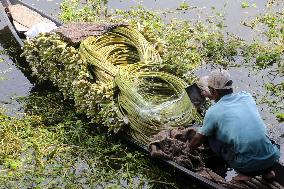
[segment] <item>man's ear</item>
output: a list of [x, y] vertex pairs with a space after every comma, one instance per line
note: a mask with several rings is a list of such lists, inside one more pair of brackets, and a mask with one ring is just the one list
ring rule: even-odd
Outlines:
[[213, 100], [215, 100], [219, 99], [219, 94], [217, 90], [213, 89], [211, 92]]
[[218, 94], [217, 90], [213, 89], [212, 92], [214, 96], [218, 96]]

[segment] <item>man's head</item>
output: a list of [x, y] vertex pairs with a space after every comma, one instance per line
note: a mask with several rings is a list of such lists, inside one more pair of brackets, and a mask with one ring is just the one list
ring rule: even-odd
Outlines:
[[202, 80], [206, 81], [210, 92], [210, 96], [207, 96], [212, 100], [218, 101], [221, 97], [222, 97], [233, 92], [232, 83], [233, 83], [230, 77], [230, 74], [225, 70], [213, 70], [209, 75], [202, 78]]

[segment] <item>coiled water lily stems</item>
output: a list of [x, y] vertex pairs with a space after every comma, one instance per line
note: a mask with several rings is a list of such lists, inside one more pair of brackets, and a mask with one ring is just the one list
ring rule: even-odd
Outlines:
[[188, 84], [180, 78], [165, 72], [161, 68], [162, 60], [159, 54], [151, 44], [136, 30], [126, 26], [116, 28], [111, 31], [99, 36], [92, 36], [82, 41], [78, 50], [64, 42], [57, 34], [43, 34], [25, 43], [24, 53], [35, 75], [41, 80], [50, 80], [56, 85], [66, 98], [74, 99], [77, 110], [86, 114], [96, 123], [107, 127], [112, 131], [116, 132], [128, 125], [130, 134], [139, 141], [144, 143], [148, 143], [150, 137], [160, 131], [174, 127], [186, 126], [195, 121], [201, 121], [200, 117], [184, 90]]

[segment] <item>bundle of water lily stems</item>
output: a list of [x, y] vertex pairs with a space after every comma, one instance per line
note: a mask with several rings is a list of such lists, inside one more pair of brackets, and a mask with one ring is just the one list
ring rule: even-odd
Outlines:
[[24, 48], [24, 54], [32, 69], [34, 74], [41, 80], [50, 80], [61, 90], [66, 98], [74, 99], [78, 111], [87, 114], [95, 123], [106, 126], [111, 130], [116, 132], [121, 129], [125, 129], [135, 138], [141, 142], [148, 143], [151, 136], [162, 130], [188, 125], [192, 122], [200, 121], [200, 118], [184, 89], [188, 84], [178, 77], [156, 69], [157, 65], [162, 64], [162, 60], [159, 54], [151, 44], [137, 30], [123, 25], [99, 36], [91, 36], [81, 42], [80, 48], [76, 49], [63, 40], [59, 35], [53, 33], [47, 34], [42, 34], [37, 37], [26, 42]]

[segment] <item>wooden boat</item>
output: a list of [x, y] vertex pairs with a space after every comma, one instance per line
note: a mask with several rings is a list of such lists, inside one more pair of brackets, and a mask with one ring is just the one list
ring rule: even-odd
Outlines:
[[[215, 180], [215, 182], [207, 178], [203, 177], [197, 173], [179, 165], [173, 161], [156, 158], [150, 158], [166, 170], [172, 173], [176, 178], [184, 183], [184, 185], [189, 184], [195, 183], [203, 188], [220, 189], [226, 188], [225, 185]], [[12, 34], [20, 46], [23, 46], [23, 40], [25, 40], [24, 31], [28, 29], [26, 26], [26, 28], [21, 26], [21, 23], [16, 23], [11, 14], [9, 10], [9, 6], [18, 4], [26, 7], [33, 11], [42, 17], [49, 20], [58, 26], [61, 26], [61, 23], [57, 20], [37, 9], [17, 0], [1, 0], [0, 8], [0, 12], [4, 20], [9, 28]], [[253, 189], [262, 188], [273, 189], [280, 188], [284, 188], [284, 166], [278, 163], [275, 170], [276, 172], [276, 176], [275, 181], [271, 182], [271, 183], [264, 180], [259, 177], [254, 178], [253, 180], [248, 182], [244, 182], [239, 185], [245, 188], [255, 188]], [[212, 170], [219, 174], [224, 171], [224, 169], [220, 171], [220, 167], [224, 166], [224, 162], [211, 153], [205, 161], [207, 166]], [[141, 144], [130, 137], [124, 135], [118, 137], [124, 142], [141, 151], [149, 155], [149, 152], [147, 147]]]

